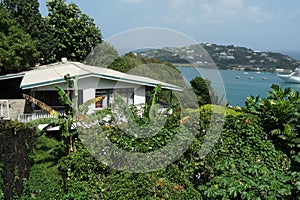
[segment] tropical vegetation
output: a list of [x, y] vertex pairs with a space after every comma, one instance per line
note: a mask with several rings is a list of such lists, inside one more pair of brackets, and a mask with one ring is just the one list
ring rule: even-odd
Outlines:
[[0, 13], [1, 17], [0, 24], [1, 28], [0, 33], [0, 50], [1, 54], [0, 59], [0, 74], [12, 73], [26, 70], [37, 65], [46, 64], [61, 61], [62, 56], [74, 61], [82, 62], [95, 47], [102, 42], [102, 36], [99, 28], [95, 25], [94, 20], [87, 15], [83, 13], [77, 5], [73, 3], [68, 3], [64, 0], [47, 0], [48, 15], [43, 17], [39, 11], [39, 4], [38, 0], [26, 0], [22, 1], [14, 0], [2, 0], [0, 3]]
[[[166, 199], [299, 199], [300, 193], [299, 149], [300, 147], [298, 113], [300, 98], [299, 93], [289, 89], [283, 89], [273, 85], [267, 98], [248, 97], [244, 108], [226, 108], [226, 112], [222, 112], [224, 106], [206, 104], [197, 109], [188, 109], [169, 114], [165, 123], [158, 133], [152, 137], [140, 138], [125, 134], [122, 125], [109, 126], [105, 123], [101, 124], [91, 132], [86, 131], [84, 136], [75, 138], [76, 152], [66, 151], [66, 147], [61, 145], [61, 140], [64, 136], [57, 133], [47, 133], [33, 137], [32, 133], [27, 136], [20, 133], [25, 130], [21, 124], [12, 122], [6, 122], [5, 128], [1, 130], [0, 137], [25, 137], [22, 143], [16, 143], [17, 140], [8, 140], [7, 147], [14, 144], [17, 148], [17, 156], [7, 160], [5, 155], [11, 155], [10, 151], [2, 152], [1, 163], [2, 169], [10, 169], [14, 175], [11, 180], [17, 181], [16, 177], [22, 177], [22, 192], [7, 186], [7, 178], [1, 179], [2, 196], [13, 194], [21, 199]], [[99, 141], [94, 131], [101, 129], [99, 133], [106, 137], [118, 147], [128, 152], [148, 153], [164, 147], [178, 134], [178, 129], [182, 123], [188, 125], [186, 131], [194, 132], [194, 138], [187, 149], [173, 162], [155, 170], [142, 173], [127, 172], [126, 168], [120, 169], [120, 165], [109, 165], [111, 156], [117, 156], [112, 152], [102, 150], [107, 148], [103, 142], [100, 148], [103, 155], [110, 155], [104, 158], [95, 155], [87, 145], [86, 141]], [[135, 109], [127, 107], [131, 120], [139, 125], [141, 130], [154, 119], [160, 117], [156, 111], [158, 99], [159, 87], [153, 92], [153, 98], [149, 105], [148, 110], [143, 116], [135, 115]], [[204, 140], [218, 131], [217, 141], [205, 156], [199, 156], [205, 145]], [[19, 153], [25, 160], [30, 160], [29, 175], [15, 168]], [[214, 124], [224, 120], [223, 130], [216, 130]], [[87, 117], [93, 120], [105, 115], [98, 114]], [[141, 163], [131, 163], [147, 169], [148, 165]], [[126, 107], [119, 97], [119, 107]], [[21, 149], [24, 141], [30, 148]], [[12, 131], [8, 133], [4, 130], [8, 128]], [[94, 150], [99, 153], [98, 146]], [[14, 164], [8, 166], [7, 161]], [[127, 128], [137, 128], [132, 125]], [[105, 114], [112, 112], [108, 109]], [[6, 193], [7, 189], [12, 192]]]
[[[32, 96], [24, 95], [27, 100], [37, 104], [51, 114], [51, 118], [34, 121], [24, 124], [11, 120], [0, 120], [0, 199], [173, 199], [288, 199], [293, 200], [300, 199], [300, 128], [299, 124], [300, 96], [298, 91], [273, 85], [266, 99], [252, 96], [245, 99], [245, 107], [232, 108], [217, 104], [220, 100], [215, 95], [208, 80], [198, 77], [191, 81], [190, 94], [195, 94], [195, 104], [190, 104], [192, 96], [172, 96], [158, 86], [148, 94], [150, 99], [142, 111], [136, 106], [129, 106], [116, 94], [116, 106], [90, 114], [87, 113], [89, 104], [98, 100], [93, 99], [79, 107], [76, 104], [76, 92], [72, 98], [69, 90], [76, 87], [76, 80], [66, 75], [67, 90], [56, 87], [61, 100], [65, 106], [65, 112], [61, 114]], [[0, 73], [4, 74], [26, 70], [37, 64], [45, 64], [57, 61], [64, 56], [75, 61], [81, 61], [88, 56], [86, 61], [98, 66], [102, 66], [134, 74], [148, 74], [154, 78], [163, 78], [170, 77], [169, 71], [160, 72], [163, 66], [172, 70], [170, 81], [180, 82], [175, 68], [170, 64], [150, 58], [140, 58], [131, 52], [119, 58], [115, 49], [106, 44], [100, 50], [95, 45], [102, 42], [100, 30], [94, 25], [93, 20], [86, 15], [73, 3], [67, 4], [65, 0], [47, 0], [49, 15], [43, 18], [38, 10], [38, 0], [2, 0], [0, 7]], [[158, 108], [162, 101], [172, 99], [166, 112], [158, 112]], [[247, 59], [256, 58], [257, 54], [247, 49], [240, 49], [243, 55], [251, 53]], [[208, 45], [217, 52], [218, 56], [226, 50], [226, 55], [233, 51], [227, 48], [217, 50], [214, 46]], [[90, 52], [94, 53], [106, 51], [105, 57], [90, 57]], [[119, 115], [124, 115], [128, 123], [118, 123]], [[50, 124], [41, 131], [37, 127], [41, 123]], [[47, 128], [58, 126], [58, 131], [47, 131]], [[102, 120], [108, 115], [112, 116], [110, 120]], [[184, 106], [179, 104], [181, 99], [185, 99]], [[151, 157], [152, 153], [157, 151], [161, 153]], [[171, 145], [174, 140], [179, 142], [175, 145]], [[134, 157], [124, 157], [129, 153]], [[177, 61], [182, 58], [174, 56]], [[284, 57], [284, 62], [290, 58]], [[166, 146], [172, 151], [167, 151]], [[289, 64], [295, 64], [293, 60]], [[71, 126], [76, 123], [76, 127]]]

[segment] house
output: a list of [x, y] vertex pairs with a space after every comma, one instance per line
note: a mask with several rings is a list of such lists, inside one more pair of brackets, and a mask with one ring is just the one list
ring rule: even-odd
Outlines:
[[[146, 91], [151, 90], [159, 84], [161, 85], [162, 89], [173, 91], [183, 91], [180, 87], [143, 76], [132, 75], [123, 73], [110, 69], [87, 65], [82, 63], [65, 61], [63, 62], [41, 66], [32, 70], [17, 74], [12, 75], [0, 76], [1, 89], [3, 93], [0, 99], [0, 114], [6, 112], [6, 118], [17, 118], [21, 121], [28, 121], [28, 119], [43, 117], [47, 114], [42, 109], [35, 105], [24, 100], [21, 94], [24, 93], [28, 94], [42, 101], [56, 110], [63, 110], [63, 106], [60, 101], [55, 86], [59, 86], [67, 91], [64, 76], [68, 74], [72, 77], [78, 76], [77, 86], [78, 98], [78, 105], [98, 96], [104, 96], [105, 98], [101, 101], [97, 102], [89, 107], [89, 113], [109, 106], [113, 103], [115, 91], [129, 104], [133, 104], [137, 105], [146, 103]], [[9, 82], [20, 85], [13, 85], [12, 93], [15, 93], [15, 96], [5, 96], [5, 88], [2, 87], [2, 82]], [[21, 107], [18, 103], [18, 108], [15, 107], [9, 103], [11, 101], [20, 101], [22, 105]], [[17, 116], [16, 115], [12, 116], [11, 113], [13, 109], [18, 109]], [[71, 93], [75, 91], [70, 89]]]

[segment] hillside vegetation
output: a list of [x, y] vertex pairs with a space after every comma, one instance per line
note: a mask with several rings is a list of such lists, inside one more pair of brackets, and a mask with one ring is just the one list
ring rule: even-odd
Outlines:
[[179, 65], [193, 64], [197, 66], [204, 67], [208, 67], [214, 63], [221, 69], [241, 69], [252, 70], [273, 71], [277, 68], [288, 69], [294, 69], [300, 65], [300, 61], [283, 54], [274, 52], [267, 52], [255, 51], [251, 49], [244, 47], [239, 47], [231, 45], [227, 46], [223, 45], [212, 44], [206, 43], [194, 45], [189, 46], [174, 48], [168, 47], [158, 50], [155, 49], [142, 51], [137, 53], [139, 57], [146, 57], [155, 58], [162, 61], [167, 61]]
[[[282, 89], [274, 84], [267, 98], [260, 99], [252, 97], [247, 98], [245, 108], [227, 108], [225, 114], [223, 106], [213, 105], [206, 105], [196, 109], [187, 109], [168, 115], [166, 123], [156, 135], [146, 138], [137, 138], [132, 135], [125, 134], [121, 127], [108, 127], [100, 124], [102, 132], [87, 131], [88, 135], [79, 137], [75, 142], [76, 152], [67, 153], [64, 147], [60, 142], [59, 134], [50, 134], [36, 135], [36, 141], [33, 149], [24, 147], [33, 147], [26, 142], [33, 136], [24, 134], [20, 124], [8, 122], [1, 127], [0, 136], [13, 139], [2, 145], [0, 170], [3, 174], [0, 178], [0, 198], [13, 199], [151, 199], [245, 199], [284, 199], [295, 200], [300, 198], [300, 164], [299, 116], [300, 98], [299, 93], [289, 89]], [[156, 170], [148, 171], [149, 163], [160, 165], [163, 160], [148, 160], [148, 162], [136, 162], [136, 160], [129, 160], [132, 165], [126, 167], [140, 167], [145, 169], [144, 173], [133, 173], [121, 170], [117, 167], [128, 159], [113, 151], [106, 151], [107, 147], [100, 138], [107, 138], [116, 146], [126, 152], [146, 154], [160, 149], [171, 143], [174, 137], [182, 137], [182, 141], [187, 140], [178, 130], [182, 116], [190, 116], [184, 120], [189, 128], [182, 131], [190, 131], [194, 133], [193, 139], [187, 149], [173, 162]], [[96, 159], [95, 155], [83, 142], [87, 139], [93, 143], [97, 152], [106, 156], [105, 160]], [[140, 126], [149, 122], [149, 115], [140, 118], [136, 115], [132, 115]], [[20, 161], [20, 156], [30, 161], [31, 167]], [[224, 126], [220, 129], [216, 125], [220, 122], [224, 122]], [[108, 163], [112, 162], [117, 169], [110, 168]], [[207, 151], [206, 157], [199, 155], [202, 151]], [[173, 154], [167, 154], [161, 158], [167, 159]], [[213, 148], [208, 148], [207, 143], [214, 144]], [[156, 130], [156, 126], [151, 126], [152, 130]], [[19, 170], [26, 167], [27, 171]], [[10, 185], [17, 182], [19, 185]], [[10, 175], [8, 180], [5, 175]], [[207, 141], [208, 136], [212, 139]]]

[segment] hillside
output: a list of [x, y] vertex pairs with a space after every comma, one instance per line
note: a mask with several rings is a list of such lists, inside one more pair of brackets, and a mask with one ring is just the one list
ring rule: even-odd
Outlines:
[[215, 62], [217, 66], [222, 69], [237, 69], [254, 70], [273, 71], [277, 68], [290, 69], [294, 69], [300, 65], [300, 61], [283, 54], [274, 52], [265, 52], [255, 51], [251, 49], [244, 47], [239, 47], [231, 45], [227, 46], [207, 43], [203, 43], [189, 46], [172, 48], [168, 47], [161, 49], [147, 50], [136, 53], [140, 57], [146, 57], [155, 58], [162, 61], [167, 61], [179, 65], [193, 64], [202, 67], [208, 67]]

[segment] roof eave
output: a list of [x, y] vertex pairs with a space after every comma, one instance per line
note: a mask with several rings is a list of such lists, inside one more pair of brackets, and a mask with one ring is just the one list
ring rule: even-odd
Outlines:
[[[156, 86], [161, 83], [153, 83], [140, 81], [127, 79], [126, 78], [111, 76], [101, 74], [91, 73], [90, 74], [86, 74], [80, 75], [77, 77], [80, 79], [84, 78], [93, 77], [104, 78], [109, 80], [120, 81], [139, 85], [143, 85], [147, 86], [156, 87]], [[64, 79], [62, 77], [61, 79], [57, 79], [55, 80], [38, 83], [23, 85], [21, 83], [21, 89], [28, 89], [40, 87], [47, 86], [50, 84], [52, 85], [62, 83], [64, 82]], [[183, 89], [177, 86], [161, 84], [162, 88], [177, 91], [183, 91]]]

